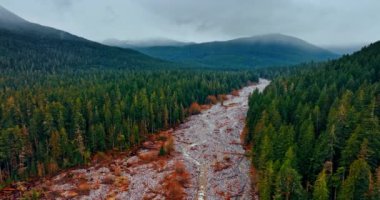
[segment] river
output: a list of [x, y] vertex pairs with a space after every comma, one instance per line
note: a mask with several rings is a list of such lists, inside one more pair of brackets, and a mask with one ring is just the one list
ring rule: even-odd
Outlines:
[[176, 139], [176, 147], [185, 156], [186, 165], [192, 174], [197, 174], [193, 183], [197, 186], [187, 192], [191, 199], [196, 199], [200, 200], [207, 199], [220, 199], [228, 197], [235, 199], [252, 199], [251, 185], [249, 176], [250, 162], [248, 158], [244, 155], [245, 151], [241, 143], [240, 136], [245, 124], [245, 119], [248, 108], [248, 97], [256, 89], [262, 91], [270, 82], [264, 79], [260, 79], [259, 84], [246, 87], [241, 90], [238, 97], [229, 95], [229, 100], [224, 102], [222, 106], [220, 103], [201, 113], [201, 114], [190, 117], [188, 121], [180, 126], [173, 134]]

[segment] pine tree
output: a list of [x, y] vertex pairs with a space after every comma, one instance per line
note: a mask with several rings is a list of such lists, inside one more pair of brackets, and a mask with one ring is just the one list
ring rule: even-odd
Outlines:
[[268, 161], [260, 172], [260, 179], [258, 183], [259, 191], [259, 195], [260, 199], [265, 200], [269, 200], [273, 198], [273, 190], [274, 180], [275, 175], [273, 167], [273, 163], [272, 161]]
[[369, 193], [370, 179], [371, 175], [370, 168], [367, 163], [363, 158], [360, 158], [356, 160], [350, 165], [350, 169], [349, 174], [347, 178], [344, 182], [342, 188], [342, 189], [337, 199], [344, 200], [366, 199], [368, 191]]
[[324, 168], [321, 173], [318, 175], [317, 179], [314, 184], [313, 191], [313, 199], [316, 200], [328, 200], [329, 198], [329, 191], [327, 181], [326, 172]]
[[297, 171], [294, 167], [294, 154], [292, 148], [289, 148], [289, 149], [286, 154], [285, 159], [278, 172], [275, 185], [276, 185], [275, 198], [276, 199], [283, 199], [287, 200], [300, 198], [302, 195], [301, 177]]

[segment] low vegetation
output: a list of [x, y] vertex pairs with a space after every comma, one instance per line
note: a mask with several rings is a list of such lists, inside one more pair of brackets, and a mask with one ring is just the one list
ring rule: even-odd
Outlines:
[[185, 199], [185, 187], [187, 187], [189, 183], [190, 178], [190, 174], [187, 172], [183, 163], [179, 161], [178, 160], [175, 164], [175, 170], [171, 173], [167, 175], [162, 183], [162, 191], [164, 191], [164, 195], [166, 199], [171, 200], [178, 200]]

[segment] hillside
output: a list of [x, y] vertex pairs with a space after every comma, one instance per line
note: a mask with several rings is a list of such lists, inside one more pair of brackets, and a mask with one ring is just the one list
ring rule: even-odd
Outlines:
[[33, 23], [27, 21], [21, 18], [0, 6], [0, 52], [2, 52], [0, 56], [0, 68], [4, 69], [8, 68], [27, 69], [47, 69], [54, 70], [69, 67], [71, 68], [92, 67], [133, 68], [154, 68], [164, 66], [169, 66], [173, 64], [149, 57], [133, 50], [107, 46], [84, 39], [63, 31]]
[[103, 44], [125, 48], [130, 48], [134, 49], [151, 47], [160, 46], [169, 46], [176, 47], [188, 45], [194, 43], [184, 42], [179, 41], [163, 38], [155, 38], [157, 39], [140, 40], [134, 41], [124, 40], [112, 39], [108, 39], [102, 42]]
[[254, 165], [257, 169], [259, 179], [258, 183], [260, 199], [269, 199], [274, 196], [279, 198], [302, 199], [380, 199], [380, 192], [380, 128], [379, 124], [380, 110], [380, 41], [350, 56], [346, 56], [338, 60], [312, 66], [294, 71], [293, 75], [276, 78], [263, 94], [254, 93], [250, 99], [247, 123], [248, 132], [246, 136], [246, 141], [253, 145], [252, 151]]
[[[97, 158], [109, 159], [104, 153], [111, 151], [130, 152], [143, 144], [145, 140], [154, 134], [177, 126], [192, 114], [191, 105], [205, 104], [209, 95], [215, 99], [217, 94], [225, 94], [257, 81], [258, 77], [251, 71], [233, 71], [189, 69], [174, 69], [177, 65], [151, 58], [136, 51], [103, 45], [57, 30], [48, 33], [51, 28], [29, 23], [9, 12], [1, 10], [0, 53], [0, 199], [22, 199], [25, 192], [25, 199], [38, 199], [36, 194], [43, 195], [43, 191], [36, 192], [19, 186], [24, 183], [16, 182], [34, 179], [41, 180], [62, 170], [86, 165]], [[29, 191], [34, 196], [29, 198]]]
[[337, 55], [321, 48], [315, 46], [297, 38], [279, 34], [269, 34], [265, 35], [245, 38], [241, 38], [233, 40], [184, 45], [185, 46], [164, 46], [142, 47], [134, 48], [141, 52], [151, 56], [167, 60], [179, 62], [184, 62], [203, 65], [204, 66], [231, 68], [250, 68], [272, 66], [282, 66], [312, 61], [321, 61], [333, 58], [337, 58]]

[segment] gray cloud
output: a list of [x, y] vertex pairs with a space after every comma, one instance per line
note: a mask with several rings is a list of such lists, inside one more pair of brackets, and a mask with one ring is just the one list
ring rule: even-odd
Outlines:
[[51, 1], [47, 0], [44, 0], [45, 2], [49, 2], [47, 1], [55, 3], [58, 8], [64, 8], [71, 7], [73, 3], [73, 0], [55, 0]]
[[95, 40], [102, 40], [108, 38], [114, 38], [132, 40], [162, 37], [188, 41], [204, 41], [229, 39], [237, 37], [269, 33], [280, 33], [292, 35], [320, 45], [368, 43], [380, 39], [380, 27], [377, 23], [380, 19], [380, 1], [376, 0], [279, 0], [153, 0], [48, 0], [0, 0], [0, 4], [29, 20], [62, 29]]

